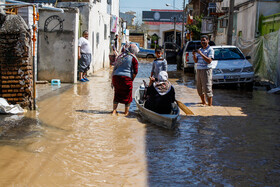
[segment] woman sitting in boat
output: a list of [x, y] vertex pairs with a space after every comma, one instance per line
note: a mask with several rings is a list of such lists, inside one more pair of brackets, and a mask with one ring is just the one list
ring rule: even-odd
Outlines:
[[147, 89], [146, 95], [147, 99], [144, 105], [144, 107], [157, 113], [162, 114], [170, 114], [172, 110], [172, 105], [175, 101], [175, 92], [174, 88], [168, 80], [168, 75], [166, 71], [161, 71], [158, 76], [158, 82], [157, 80], [156, 82], [154, 78], [151, 78], [149, 86]]

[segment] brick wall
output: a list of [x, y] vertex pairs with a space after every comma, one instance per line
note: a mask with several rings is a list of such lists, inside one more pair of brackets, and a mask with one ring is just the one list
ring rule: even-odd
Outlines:
[[27, 108], [31, 109], [33, 102], [32, 94], [33, 90], [32, 85], [33, 78], [32, 73], [32, 52], [31, 54], [32, 47], [31, 34], [23, 19], [19, 16], [14, 15], [6, 16], [5, 22], [0, 26], [0, 80], [1, 84], [0, 91], [0, 97], [4, 98], [11, 104], [20, 104], [23, 108]]
[[143, 47], [144, 45], [144, 35], [131, 35], [130, 34], [129, 39], [131, 42], [136, 42], [140, 44], [140, 47]]

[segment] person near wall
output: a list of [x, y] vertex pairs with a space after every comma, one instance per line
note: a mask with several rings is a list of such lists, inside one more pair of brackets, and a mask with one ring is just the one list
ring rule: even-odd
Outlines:
[[78, 59], [79, 59], [78, 63], [79, 77], [79, 81], [84, 82], [89, 81], [87, 78], [87, 72], [90, 68], [91, 61], [92, 57], [92, 51], [90, 43], [88, 40], [88, 35], [89, 35], [87, 30], [84, 30], [81, 38], [79, 38], [78, 45]]
[[118, 42], [119, 38], [118, 40], [118, 34], [116, 34], [114, 40], [114, 50], [117, 51], [118, 51]]
[[125, 104], [125, 111], [124, 113], [126, 117], [129, 113], [129, 110], [130, 104], [132, 101], [132, 95], [133, 81], [136, 76], [138, 72], [138, 61], [135, 55], [139, 52], [139, 51], [138, 47], [134, 44], [130, 44], [128, 48], [123, 53], [118, 56], [114, 67], [112, 78], [112, 85], [114, 88], [113, 113], [111, 114], [116, 115], [117, 113], [117, 108], [119, 103]]
[[211, 63], [214, 57], [214, 50], [210, 47], [209, 42], [209, 38], [207, 35], [203, 35], [202, 37], [201, 35], [201, 42], [202, 48], [199, 49], [195, 51], [193, 51], [193, 58], [195, 62], [196, 64], [197, 62], [197, 71], [196, 75], [197, 85], [197, 90], [200, 97], [203, 105], [206, 105], [205, 94], [206, 96], [208, 101], [208, 105], [212, 107], [212, 99], [213, 95], [212, 86], [212, 65]]
[[172, 106], [175, 101], [175, 90], [174, 88], [168, 80], [168, 75], [166, 71], [161, 71], [158, 76], [158, 81], [153, 81], [155, 80], [151, 79], [149, 86], [147, 89], [146, 95], [147, 99], [145, 102], [144, 107], [157, 113], [162, 114], [170, 114], [172, 110], [173, 106]]

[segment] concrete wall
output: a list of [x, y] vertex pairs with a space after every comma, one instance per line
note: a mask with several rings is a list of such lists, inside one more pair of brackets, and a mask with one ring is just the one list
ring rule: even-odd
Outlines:
[[119, 11], [120, 13], [119, 8], [119, 0], [112, 0], [112, 7], [111, 11], [112, 9], [111, 14], [116, 16], [119, 17]]
[[261, 15], [266, 16], [272, 15], [278, 13], [280, 13], [280, 1], [276, 2], [259, 2], [259, 14], [263, 14]]
[[94, 71], [109, 67], [110, 63], [109, 61], [110, 45], [110, 33], [111, 15], [115, 15], [115, 16], [119, 17], [119, 0], [112, 1], [111, 9], [108, 9], [107, 1], [103, 1], [94, 3], [90, 2], [91, 3], [74, 3], [64, 2], [58, 3], [58, 7], [79, 7], [80, 13], [80, 20], [82, 24], [81, 27], [81, 32], [84, 30], [88, 30], [89, 34], [89, 40], [92, 45], [92, 58], [91, 67], [88, 73], [93, 73]]
[[144, 34], [140, 35], [136, 35], [130, 34], [129, 39], [131, 42], [135, 42], [139, 43], [140, 47], [144, 47]]
[[[236, 21], [236, 26], [234, 27], [233, 34], [233, 40], [235, 43], [235, 39], [239, 33], [242, 33], [242, 38], [246, 40], [251, 40], [258, 36], [257, 31], [258, 33], [258, 25], [259, 17], [261, 14], [265, 16], [277, 13], [279, 13], [280, 7], [280, 2], [272, 1], [256, 1], [247, 4], [239, 8], [239, 10], [235, 12], [237, 16], [236, 15], [236, 19], [233, 21]], [[223, 29], [218, 29], [218, 32], [214, 42], [217, 44], [226, 44], [227, 38], [227, 28]], [[249, 0], [235, 0], [235, 6], [237, 6], [248, 1]], [[229, 0], [224, 0], [222, 3], [222, 7], [228, 7], [229, 5]], [[224, 17], [227, 18], [227, 16]]]
[[[38, 80], [43, 80], [60, 79], [62, 82], [75, 83], [77, 82], [77, 59], [78, 37], [79, 9], [75, 8], [73, 9], [64, 9], [64, 13], [53, 12], [48, 10], [40, 10], [39, 31], [39, 47], [38, 70]], [[59, 29], [58, 20], [54, 18], [47, 26], [48, 21], [45, 21], [55, 15], [59, 16], [63, 23], [62, 30]]]
[[237, 30], [234, 32], [236, 33], [235, 36], [237, 36], [239, 32], [242, 32], [242, 38], [244, 38], [246, 40], [251, 40], [255, 38], [256, 19], [257, 7], [257, 2], [253, 2], [255, 3], [251, 3], [240, 8], [237, 14]]
[[[91, 31], [93, 38], [94, 52], [93, 57], [92, 70], [99, 70], [103, 68], [106, 68], [110, 66], [109, 56], [110, 50], [110, 20], [111, 16], [107, 12], [107, 5], [108, 7], [107, 1], [101, 1], [103, 2], [94, 4], [89, 16], [90, 17], [89, 24], [89, 30]], [[105, 26], [106, 28], [106, 33], [105, 30]]]

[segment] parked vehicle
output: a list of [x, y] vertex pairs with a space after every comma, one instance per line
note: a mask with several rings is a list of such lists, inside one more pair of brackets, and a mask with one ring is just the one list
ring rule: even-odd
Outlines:
[[[183, 51], [182, 58], [182, 63], [184, 71], [185, 72], [193, 71], [194, 69], [194, 62], [192, 53], [194, 49], [195, 50], [198, 49], [202, 47], [201, 45], [201, 41], [200, 40], [196, 40], [194, 41], [188, 41], [185, 46]], [[215, 43], [212, 41], [210, 41], [209, 44], [211, 46], [215, 46]]]
[[[240, 49], [235, 46], [212, 46], [212, 47], [214, 51], [214, 58], [212, 62], [213, 66], [213, 84], [238, 84], [236, 83], [242, 84], [246, 84], [251, 87], [253, 86], [254, 76], [254, 71], [253, 67], [247, 59], [249, 59], [252, 57], [248, 56], [244, 56]], [[196, 65], [195, 68], [196, 70]]]
[[176, 58], [179, 51], [180, 51], [180, 47], [175, 43], [171, 42], [165, 42], [163, 46], [164, 50], [164, 57], [167, 61], [169, 63], [177, 63], [177, 58]]
[[130, 44], [135, 44], [140, 50], [140, 43], [136, 42], [130, 42]]
[[131, 44], [134, 43], [139, 49], [139, 51], [136, 56], [140, 58], [154, 58], [156, 57], [155, 52], [155, 50], [153, 49], [145, 49], [141, 47], [140, 48], [140, 44], [136, 42], [130, 42]]
[[142, 58], [156, 58], [155, 51], [154, 49], [145, 49], [141, 47], [138, 49], [140, 50], [137, 55], [137, 57]]

